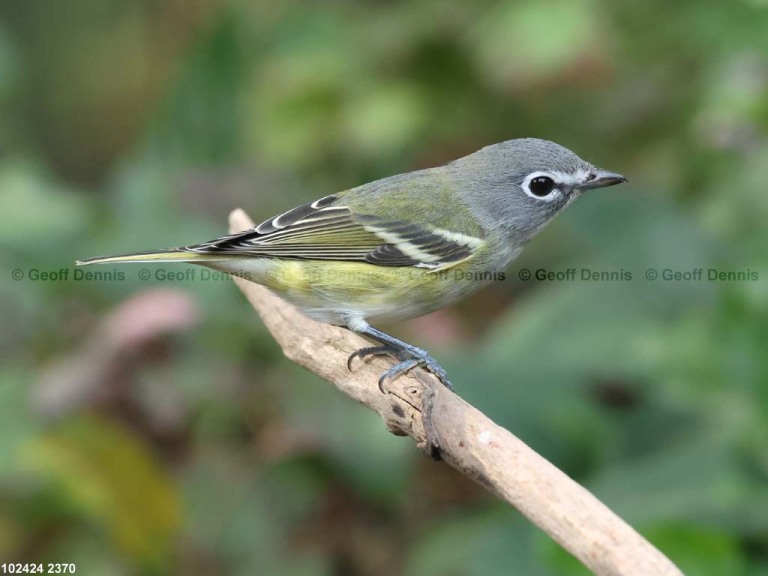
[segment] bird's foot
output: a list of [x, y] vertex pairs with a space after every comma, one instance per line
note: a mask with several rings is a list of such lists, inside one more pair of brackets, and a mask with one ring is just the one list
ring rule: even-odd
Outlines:
[[347, 360], [347, 366], [350, 371], [352, 370], [352, 362], [357, 358], [364, 359], [365, 357], [372, 356], [389, 355], [399, 358], [398, 354], [399, 350], [393, 346], [387, 345], [382, 345], [378, 346], [374, 346], [362, 348], [356, 351], [349, 356]]
[[424, 350], [408, 344], [403, 343], [403, 346], [385, 345], [363, 348], [350, 355], [347, 362], [348, 368], [351, 369], [351, 363], [356, 358], [364, 358], [368, 356], [389, 355], [397, 359], [399, 363], [386, 370], [379, 378], [378, 383], [380, 389], [383, 393], [386, 380], [392, 380], [406, 373], [415, 367], [420, 366], [426, 369], [436, 376], [446, 388], [453, 391], [453, 387], [448, 379], [445, 370]]

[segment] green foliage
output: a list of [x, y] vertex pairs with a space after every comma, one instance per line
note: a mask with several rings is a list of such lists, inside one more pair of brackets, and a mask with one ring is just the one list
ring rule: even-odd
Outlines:
[[[461, 394], [589, 488], [691, 574], [768, 574], [768, 251], [768, 195], [764, 194], [768, 147], [768, 13], [762, 1], [609, 2], [604, 0], [361, 3], [169, 2], [14, 0], [0, 3], [0, 242], [3, 266], [0, 398], [0, 561], [75, 561], [81, 573], [206, 574], [584, 574], [586, 570], [510, 509], [443, 466], [426, 461], [408, 442], [388, 435], [376, 418], [287, 361], [229, 281], [141, 279], [136, 267], [116, 268], [114, 279], [77, 280], [71, 265], [78, 257], [203, 241], [225, 233], [227, 212], [239, 205], [257, 219], [307, 200], [387, 175], [445, 162], [490, 143], [528, 135], [557, 140], [598, 165], [628, 174], [630, 185], [587, 195], [530, 244], [505, 281], [449, 311], [395, 328], [442, 360]], [[522, 270], [576, 273], [575, 279], [522, 281]], [[631, 280], [582, 280], [582, 270], [628, 272]], [[752, 274], [745, 280], [707, 280], [708, 270]], [[70, 270], [68, 278], [32, 280], [31, 271]], [[665, 280], [662, 272], [693, 273], [701, 268], [704, 279]]]

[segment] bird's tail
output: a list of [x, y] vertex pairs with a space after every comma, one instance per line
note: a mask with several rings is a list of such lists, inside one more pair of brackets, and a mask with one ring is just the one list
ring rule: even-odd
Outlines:
[[142, 263], [153, 262], [157, 263], [168, 262], [179, 262], [202, 263], [206, 261], [222, 260], [222, 256], [213, 254], [203, 254], [180, 249], [172, 249], [170, 250], [158, 250], [130, 253], [98, 257], [94, 257], [76, 261], [77, 266], [96, 264], [119, 263]]

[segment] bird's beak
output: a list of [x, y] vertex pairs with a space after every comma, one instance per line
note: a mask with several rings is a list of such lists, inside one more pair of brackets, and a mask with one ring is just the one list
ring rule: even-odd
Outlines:
[[628, 182], [627, 178], [620, 174], [604, 170], [597, 170], [594, 177], [578, 186], [579, 190], [583, 191], [592, 189], [612, 186], [618, 184]]

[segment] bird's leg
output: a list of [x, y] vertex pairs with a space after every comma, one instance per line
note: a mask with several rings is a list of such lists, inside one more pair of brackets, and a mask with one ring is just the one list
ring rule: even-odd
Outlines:
[[348, 360], [348, 368], [355, 357], [363, 358], [370, 355], [391, 355], [400, 362], [384, 372], [379, 379], [379, 387], [383, 391], [386, 380], [396, 378], [417, 366], [422, 366], [434, 374], [450, 390], [454, 389], [447, 377], [445, 370], [424, 350], [404, 342], [366, 324], [355, 326], [355, 331], [381, 343], [381, 346], [364, 348], [353, 353]]

